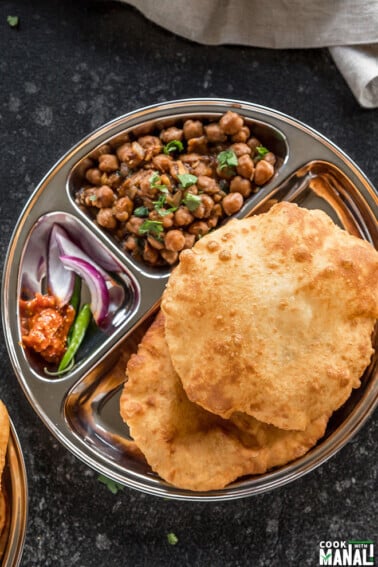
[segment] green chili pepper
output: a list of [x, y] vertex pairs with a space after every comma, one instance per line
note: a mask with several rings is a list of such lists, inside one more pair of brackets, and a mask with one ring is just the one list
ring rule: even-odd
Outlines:
[[67, 369], [68, 365], [70, 364], [79, 348], [80, 345], [84, 337], [92, 316], [89, 304], [84, 304], [77, 316], [74, 323], [72, 327], [72, 333], [70, 339], [69, 345], [63, 357], [62, 358], [58, 367], [58, 373], [62, 372]]

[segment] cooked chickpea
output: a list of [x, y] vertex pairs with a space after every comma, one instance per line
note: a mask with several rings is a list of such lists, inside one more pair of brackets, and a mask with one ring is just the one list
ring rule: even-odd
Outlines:
[[177, 261], [178, 257], [178, 253], [177, 251], [173, 251], [164, 249], [160, 251], [161, 258], [162, 257], [169, 265], [173, 265]]
[[185, 139], [190, 140], [188, 139], [201, 137], [203, 134], [203, 123], [198, 120], [186, 120], [183, 126], [183, 131]]
[[254, 178], [254, 182], [259, 186], [263, 185], [269, 181], [272, 177], [274, 173], [274, 169], [273, 165], [265, 160], [261, 160], [256, 164]]
[[188, 152], [195, 152], [201, 154], [203, 154], [207, 152], [207, 138], [204, 136], [200, 136], [202, 137], [188, 139], [188, 143], [187, 148]]
[[205, 194], [201, 194], [200, 196], [201, 202], [199, 205], [193, 212], [194, 217], [202, 219], [203, 218], [207, 218], [209, 217], [214, 206], [214, 202], [213, 200], [209, 195]]
[[132, 215], [126, 225], [126, 228], [128, 232], [134, 234], [139, 235], [139, 229], [142, 224], [143, 224], [144, 220], [141, 218]]
[[131, 252], [135, 251], [138, 247], [137, 240], [134, 236], [129, 236], [126, 240], [124, 244], [125, 249]]
[[248, 146], [251, 148], [252, 154], [252, 158], [256, 153], [256, 147], [260, 146], [262, 145], [260, 141], [255, 137], [251, 137], [247, 142]]
[[238, 174], [243, 177], [249, 180], [253, 179], [255, 167], [254, 163], [252, 159], [249, 154], [243, 154], [238, 160], [238, 164], [236, 168]]
[[181, 141], [183, 137], [183, 130], [173, 126], [162, 131], [160, 135], [160, 139], [166, 144], [172, 141], [177, 140]]
[[168, 214], [170, 215], [165, 215], [162, 219], [163, 228], [167, 229], [172, 227], [174, 223], [174, 217], [173, 213]]
[[197, 187], [201, 190], [205, 191], [206, 193], [211, 194], [217, 193], [220, 189], [219, 186], [214, 178], [206, 176], [200, 176], [197, 180]]
[[238, 192], [234, 192], [229, 194], [223, 199], [222, 204], [224, 212], [228, 216], [234, 214], [240, 210], [244, 202], [242, 194]]
[[118, 221], [124, 222], [128, 220], [130, 216], [133, 209], [133, 204], [130, 198], [126, 196], [122, 198], [117, 201], [114, 207], [114, 213]]
[[191, 234], [197, 236], [202, 236], [208, 233], [210, 229], [207, 223], [203, 221], [195, 221], [189, 226], [188, 231]]
[[86, 178], [91, 184], [96, 185], [100, 185], [101, 181], [101, 173], [99, 169], [97, 168], [88, 168], [90, 169], [86, 170], [85, 176]]
[[161, 151], [163, 146], [160, 139], [156, 136], [146, 135], [138, 138], [138, 142], [145, 151], [145, 155], [144, 159], [148, 162], [153, 156], [157, 156]]
[[109, 186], [103, 185], [97, 189], [95, 193], [96, 199], [92, 199], [92, 205], [101, 208], [108, 208], [112, 206], [115, 198], [113, 191]]
[[98, 159], [99, 163], [99, 169], [103, 172], [110, 173], [115, 171], [118, 170], [119, 166], [119, 162], [116, 155], [112, 154], [102, 154], [104, 155], [100, 155]]
[[228, 111], [223, 115], [219, 121], [219, 124], [224, 133], [231, 135], [235, 135], [242, 128], [244, 124], [243, 118], [238, 114], [232, 111]]
[[252, 190], [252, 186], [250, 181], [240, 176], [236, 176], [231, 180], [230, 187], [230, 192], [233, 193], [239, 193], [245, 198], [246, 198], [251, 194]]
[[274, 153], [272, 152], [268, 152], [263, 158], [263, 160], [269, 162], [267, 163], [271, 163], [274, 166], [276, 162], [276, 157]]
[[159, 258], [159, 253], [156, 249], [149, 245], [147, 241], [146, 241], [144, 246], [143, 255], [144, 260], [149, 263], [153, 265], [157, 263]]
[[147, 238], [148, 243], [154, 248], [157, 250], [161, 250], [164, 249], [164, 244], [160, 241], [153, 237], [154, 236], [149, 235]]
[[132, 142], [131, 144], [127, 142], [121, 146], [117, 150], [117, 156], [120, 161], [124, 162], [132, 169], [138, 165], [144, 160], [145, 152], [141, 145], [137, 142]]
[[113, 213], [112, 209], [108, 208], [101, 208], [97, 214], [96, 219], [99, 225], [105, 228], [112, 230], [116, 227], [117, 223], [117, 222], [113, 214]]
[[184, 234], [185, 238], [185, 242], [184, 249], [188, 249], [192, 248], [195, 242], [195, 236], [194, 234], [190, 234], [186, 232]]
[[185, 237], [183, 233], [179, 230], [174, 229], [168, 231], [165, 236], [164, 240], [165, 244], [165, 249], [173, 251], [180, 251], [184, 248], [185, 244]]
[[230, 146], [230, 147], [234, 152], [238, 158], [246, 154], [250, 155], [251, 153], [251, 149], [247, 144], [243, 143], [235, 143]]
[[164, 172], [169, 172], [171, 166], [172, 166], [173, 158], [165, 154], [160, 154], [158, 155], [153, 157], [152, 162], [153, 164], [159, 171]]
[[225, 142], [227, 138], [224, 132], [218, 123], [212, 123], [207, 126], [205, 126], [205, 129], [206, 135], [210, 143], [220, 143]]
[[193, 216], [185, 206], [181, 206], [175, 211], [174, 216], [174, 223], [178, 226], [184, 226], [188, 225], [194, 220]]
[[237, 133], [232, 136], [232, 141], [237, 143], [240, 142], [246, 143], [250, 136], [250, 131], [248, 127], [247, 126], [243, 126]]

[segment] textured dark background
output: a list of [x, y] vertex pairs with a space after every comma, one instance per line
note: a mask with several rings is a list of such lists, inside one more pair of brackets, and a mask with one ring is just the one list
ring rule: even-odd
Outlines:
[[[329, 137], [357, 162], [373, 183], [378, 186], [378, 111], [360, 109], [326, 50], [277, 51], [229, 46], [211, 47], [196, 45], [156, 27], [130, 7], [112, 2], [59, 0], [0, 1], [0, 251], [2, 264], [14, 225], [26, 201], [42, 177], [64, 152], [97, 126], [132, 109], [155, 102], [183, 97], [212, 96], [242, 99], [272, 107], [300, 119]], [[14, 375], [2, 339], [0, 362], [0, 397], [6, 402], [22, 443], [29, 477], [30, 511], [22, 566], [80, 567], [157, 566], [317, 566], [319, 541], [324, 539], [373, 538], [377, 534], [376, 459], [377, 418], [371, 418], [357, 436], [330, 461], [299, 481], [270, 493], [240, 501], [213, 504], [183, 503], [154, 498], [126, 489], [114, 496], [97, 479], [97, 475], [65, 450], [49, 433], [27, 402]], [[11, 29], [6, 21], [8, 13], [20, 16], [19, 29]], [[174, 532], [180, 540], [176, 546], [167, 544], [167, 532]]]

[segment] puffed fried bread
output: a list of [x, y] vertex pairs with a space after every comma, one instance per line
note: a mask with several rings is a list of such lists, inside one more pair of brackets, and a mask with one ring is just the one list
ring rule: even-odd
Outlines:
[[164, 334], [164, 317], [161, 311], [142, 340], [137, 353], [130, 358], [127, 368], [127, 381], [124, 386], [120, 402], [121, 415], [128, 425], [132, 436], [152, 469], [168, 482], [180, 488], [201, 491], [220, 489], [239, 477], [248, 474], [260, 474], [273, 467], [281, 465], [301, 456], [309, 450], [324, 433], [328, 417], [324, 415], [311, 423], [304, 432], [281, 430], [273, 426], [262, 423], [250, 416], [237, 413], [228, 421], [206, 410], [189, 400], [184, 391], [180, 380], [173, 368]]
[[280, 428], [304, 431], [314, 420], [339, 408], [360, 384], [360, 379], [373, 353], [371, 337], [378, 311], [378, 254], [371, 244], [342, 230], [322, 211], [305, 209], [291, 203], [283, 202], [272, 207], [269, 212], [240, 220], [234, 220], [199, 240], [193, 249], [183, 251], [178, 265], [171, 275], [162, 299], [162, 309], [165, 315], [165, 334], [173, 366], [180, 378], [188, 398], [210, 412], [229, 418], [238, 411]]

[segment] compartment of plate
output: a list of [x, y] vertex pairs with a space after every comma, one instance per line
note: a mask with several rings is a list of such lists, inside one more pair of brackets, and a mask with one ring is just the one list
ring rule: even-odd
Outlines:
[[[75, 357], [76, 366], [93, 355], [114, 334], [124, 327], [137, 309], [140, 302], [140, 291], [138, 282], [106, 249], [102, 243], [79, 221], [70, 214], [61, 212], [45, 214], [37, 220], [26, 241], [20, 265], [18, 283], [18, 297], [27, 300], [32, 299], [36, 290], [42, 294], [48, 293], [46, 281], [46, 260], [48, 252], [48, 240], [53, 226], [57, 225], [63, 228], [71, 240], [86, 254], [91, 258], [95, 257], [102, 267], [123, 291], [123, 297], [122, 302], [100, 328], [92, 319], [84, 339]], [[42, 359], [42, 357], [30, 349], [24, 347], [23, 352], [31, 369], [40, 377], [56, 380], [60, 377], [50, 375], [49, 372], [54, 372], [55, 368]], [[91, 298], [87, 285], [82, 281], [81, 300], [81, 305], [91, 302]], [[20, 321], [21, 316], [19, 311], [18, 317]], [[21, 328], [19, 332], [21, 342]], [[66, 377], [69, 373], [61, 375]]]
[[285, 201], [296, 202], [299, 206], [311, 209], [320, 209], [329, 215], [336, 224], [350, 233], [366, 240], [378, 247], [378, 230], [375, 211], [371, 208], [358, 189], [346, 175], [336, 166], [329, 162], [315, 160], [306, 164], [291, 175], [279, 185], [271, 190], [265, 191], [260, 200], [251, 210], [249, 214], [256, 214], [268, 209], [275, 203], [279, 201]]
[[[138, 125], [127, 128], [104, 141], [93, 149], [73, 167], [67, 183], [68, 192], [73, 204], [83, 216], [92, 220], [95, 227], [99, 229], [106, 239], [121, 249], [127, 262], [131, 262], [139, 272], [153, 276], [160, 275], [167, 276], [171, 270], [170, 266], [150, 266], [142, 261], [135, 260], [129, 252], [124, 250], [121, 242], [109, 231], [103, 228], [97, 223], [92, 211], [76, 203], [76, 193], [89, 183], [85, 178], [85, 171], [94, 165], [96, 157], [102, 153], [107, 146], [114, 152], [129, 136], [131, 140], [143, 135], [158, 135], [160, 130], [174, 125], [180, 127], [188, 119], [211, 121], [218, 120], [224, 112], [201, 113], [189, 113], [177, 114], [164, 118], [149, 120]], [[265, 186], [273, 186], [288, 157], [289, 149], [285, 134], [273, 125], [259, 120], [248, 118], [236, 106], [234, 110], [243, 116], [245, 125], [251, 129], [251, 136], [257, 137], [261, 143], [276, 155], [275, 175]], [[262, 189], [245, 200], [248, 205], [259, 200]]]

